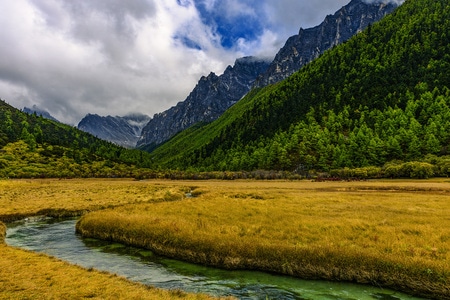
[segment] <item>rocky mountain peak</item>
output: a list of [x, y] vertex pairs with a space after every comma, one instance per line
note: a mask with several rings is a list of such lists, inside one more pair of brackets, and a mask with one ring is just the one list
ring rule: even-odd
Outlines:
[[210, 122], [218, 118], [227, 109], [243, 97], [251, 88], [257, 76], [264, 72], [267, 68], [270, 62], [265, 60], [252, 57], [245, 57], [236, 60], [234, 65], [226, 68], [223, 74], [219, 76], [212, 72], [207, 76], [202, 76], [195, 87], [186, 99], [175, 106], [159, 114], [155, 114], [151, 121], [146, 125], [137, 144], [138, 147], [144, 147], [149, 150], [169, 139], [177, 133], [199, 122]]
[[398, 6], [393, 2], [379, 1], [375, 1], [371, 3], [361, 0], [352, 0], [350, 3], [343, 7], [334, 14], [326, 16], [324, 20], [320, 25], [306, 29], [300, 28], [298, 35], [293, 36], [288, 39], [285, 45], [276, 55], [268, 70], [255, 81], [255, 87], [261, 87], [278, 82], [288, 77], [305, 65], [316, 58], [325, 51], [345, 41], [365, 29], [368, 25], [377, 21], [393, 11]]
[[370, 24], [379, 20], [387, 14], [394, 10], [397, 5], [383, 0], [378, 1], [360, 0], [353, 0], [332, 15], [328, 15], [320, 25], [307, 29], [300, 28], [298, 35], [290, 37], [283, 48], [279, 51], [272, 62], [263, 59], [252, 57], [245, 57], [237, 59], [233, 66], [229, 66], [225, 69], [223, 74], [219, 76], [212, 72], [206, 76], [202, 76], [195, 87], [185, 100], [178, 103], [166, 111], [156, 114], [143, 129], [136, 146], [150, 151], [160, 144], [166, 141], [179, 132], [199, 122], [210, 122], [216, 119], [235, 103], [248, 93], [252, 87], [261, 87], [281, 81], [297, 71], [303, 66], [316, 58], [326, 50], [345, 41], [365, 28]]
[[150, 118], [149, 116], [135, 113], [123, 117], [117, 116], [100, 116], [96, 114], [88, 114], [78, 123], [78, 129], [90, 133], [99, 138], [127, 148], [134, 148], [141, 134], [143, 127], [149, 122]]

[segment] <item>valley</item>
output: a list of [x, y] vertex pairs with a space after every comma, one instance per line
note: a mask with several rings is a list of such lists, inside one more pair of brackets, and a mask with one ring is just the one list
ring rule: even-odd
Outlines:
[[[194, 299], [233, 298], [226, 293], [212, 295], [192, 290], [150, 287], [94, 268], [74, 265], [56, 258], [6, 245], [6, 227], [17, 220], [49, 218], [57, 222], [76, 217], [78, 221], [70, 227], [75, 239], [108, 241], [187, 263], [227, 270], [255, 271], [302, 279], [350, 283], [392, 290], [421, 298], [450, 299], [450, 71], [450, 7], [447, 0], [352, 1], [316, 27], [304, 29], [288, 40], [272, 62], [251, 57], [239, 58], [220, 75], [203, 76], [184, 102], [151, 117], [137, 113], [126, 117], [104, 117], [88, 114], [79, 128], [55, 121], [37, 107], [21, 111], [0, 98], [0, 299]], [[123, 79], [114, 91], [99, 67], [98, 79], [88, 84], [85, 71], [81, 81], [61, 90], [51, 85], [47, 94], [56, 105], [70, 102], [70, 112], [83, 103], [76, 100], [89, 98], [89, 105], [99, 103], [88, 90], [109, 94], [102, 104], [118, 105], [143, 96], [132, 90], [125, 98], [119, 86], [134, 83]], [[117, 70], [137, 75], [139, 84], [147, 87], [149, 71], [141, 72], [139, 60]], [[189, 53], [202, 53], [203, 49], [185, 36], [174, 36], [173, 41], [181, 49], [190, 43]], [[152, 69], [172, 83], [187, 80], [178, 76], [174, 82], [159, 65]], [[375, 292], [368, 299], [404, 299]], [[195, 9], [184, 1], [177, 1], [177, 9]], [[2, 88], [10, 89], [10, 81], [0, 79]], [[112, 56], [101, 65], [115, 65]], [[40, 69], [41, 79], [50, 78]], [[81, 87], [93, 83], [92, 90]], [[12, 64], [13, 71], [24, 71]], [[124, 57], [135, 59], [131, 52]], [[62, 80], [72, 76], [58, 76]]]

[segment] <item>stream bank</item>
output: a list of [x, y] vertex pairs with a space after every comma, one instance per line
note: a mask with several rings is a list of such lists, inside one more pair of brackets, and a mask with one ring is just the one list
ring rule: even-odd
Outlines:
[[234, 296], [240, 299], [351, 299], [415, 300], [420, 298], [409, 296], [399, 292], [369, 286], [334, 282], [301, 280], [290, 277], [250, 271], [229, 271], [191, 264], [158, 256], [147, 250], [91, 239], [84, 239], [74, 233], [76, 220], [61, 220], [47, 219], [9, 224], [7, 240], [8, 245], [19, 247], [38, 252], [42, 252], [87, 268], [92, 268], [123, 276], [131, 280], [166, 289], [180, 289], [187, 292], [206, 293], [216, 296]]

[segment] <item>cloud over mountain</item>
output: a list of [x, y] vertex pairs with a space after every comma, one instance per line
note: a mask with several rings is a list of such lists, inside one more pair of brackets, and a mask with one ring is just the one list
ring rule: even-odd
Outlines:
[[102, 115], [122, 115], [132, 112], [141, 112], [150, 115], [163, 111], [186, 97], [200, 77], [212, 71], [219, 73], [238, 58], [247, 55], [273, 56], [289, 36], [297, 32], [299, 28], [317, 25], [324, 17], [349, 1], [324, 0], [319, 3], [305, 0], [255, 1], [217, 0], [89, 0], [78, 1], [64, 0], [16, 0], [0, 2], [0, 8], [2, 12], [0, 36], [0, 97], [18, 108], [35, 105], [44, 108], [61, 121], [75, 125], [86, 113], [96, 113]]

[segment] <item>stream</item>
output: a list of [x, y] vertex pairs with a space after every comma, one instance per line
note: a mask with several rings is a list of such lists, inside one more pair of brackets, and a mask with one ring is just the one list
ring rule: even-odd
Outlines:
[[47, 254], [86, 268], [92, 268], [117, 274], [134, 281], [165, 289], [179, 289], [189, 292], [199, 292], [217, 296], [234, 296], [240, 299], [339, 299], [346, 300], [353, 299], [406, 300], [423, 298], [412, 297], [399, 292], [370, 286], [345, 283], [303, 280], [290, 277], [251, 271], [229, 271], [192, 264], [162, 257], [154, 254], [150, 251], [126, 246], [120, 244], [85, 238], [75, 234], [76, 219], [65, 220], [39, 219], [32, 219], [8, 224], [6, 241], [8, 245]]

